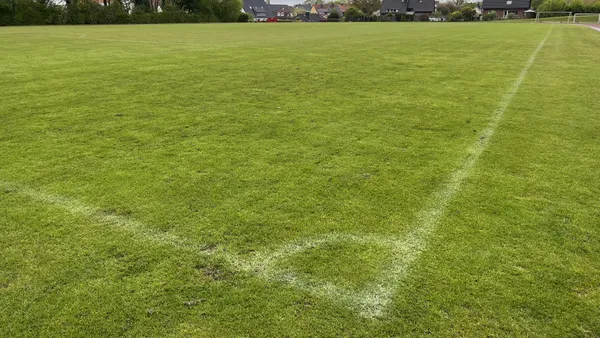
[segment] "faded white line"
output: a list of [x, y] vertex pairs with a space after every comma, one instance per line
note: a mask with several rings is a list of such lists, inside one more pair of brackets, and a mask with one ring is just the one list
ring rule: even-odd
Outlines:
[[524, 66], [516, 80], [500, 101], [498, 108], [493, 112], [490, 122], [487, 127], [479, 136], [478, 140], [467, 149], [467, 156], [459, 168], [453, 172], [447, 182], [441, 189], [434, 193], [426, 207], [417, 215], [416, 226], [407, 236], [404, 240], [406, 244], [404, 257], [397, 257], [398, 260], [394, 267], [382, 281], [372, 286], [376, 291], [381, 301], [378, 307], [363, 310], [363, 315], [370, 316], [380, 316], [393, 298], [395, 287], [406, 275], [410, 266], [426, 248], [428, 239], [437, 227], [449, 203], [459, 190], [461, 185], [470, 174], [477, 161], [489, 144], [490, 140], [531, 67], [535, 61], [538, 54], [545, 44], [553, 30], [554, 25], [534, 51]]
[[[397, 284], [390, 284], [388, 271], [393, 269], [404, 260], [410, 252], [410, 244], [404, 239], [396, 238], [392, 236], [374, 235], [360, 235], [331, 233], [324, 235], [293, 242], [282, 246], [278, 249], [270, 252], [257, 254], [248, 269], [268, 280], [276, 282], [283, 282], [305, 291], [312, 293], [318, 296], [325, 297], [342, 304], [356, 311], [364, 317], [382, 316], [384, 308], [391, 302], [391, 292], [397, 288]], [[339, 243], [343, 242], [379, 246], [392, 253], [393, 259], [385, 265], [382, 272], [374, 278], [375, 282], [361, 289], [351, 289], [328, 282], [305, 276], [300, 276], [282, 266], [277, 265], [294, 255], [308, 249], [317, 247], [324, 244]]]
[[589, 27], [599, 32], [600, 32], [600, 27], [597, 27], [590, 25], [587, 26]]
[[[288, 244], [268, 254], [257, 255], [252, 265], [245, 268], [252, 270], [268, 279], [286, 282], [296, 287], [343, 303], [358, 311], [364, 317], [381, 317], [392, 302], [394, 295], [400, 284], [409, 272], [409, 268], [426, 248], [428, 240], [439, 224], [449, 203], [459, 190], [462, 183], [470, 174], [477, 161], [488, 145], [490, 140], [539, 53], [553, 30], [553, 26], [534, 51], [522, 69], [516, 80], [502, 98], [498, 107], [492, 114], [490, 122], [484, 131], [479, 135], [478, 140], [467, 149], [467, 156], [459, 168], [453, 172], [446, 183], [436, 192], [432, 195], [427, 204], [416, 216], [416, 228], [401, 239], [390, 239], [383, 237], [368, 235], [362, 236], [331, 234], [297, 243]], [[343, 288], [324, 281], [318, 281], [288, 273], [284, 274], [275, 267], [275, 263], [285, 258], [314, 246], [338, 241], [347, 241], [389, 246], [393, 253], [393, 261], [389, 268], [383, 273], [370, 285], [362, 290], [354, 291]]]
[[210, 254], [210, 250], [206, 250], [206, 246], [194, 244], [188, 242], [177, 236], [170, 233], [153, 230], [142, 223], [131, 218], [113, 214], [90, 206], [75, 200], [55, 195], [48, 194], [43, 192], [26, 187], [6, 182], [0, 182], [0, 187], [7, 190], [16, 192], [33, 200], [60, 207], [72, 214], [86, 217], [98, 223], [102, 224], [126, 231], [135, 236], [138, 241], [144, 242], [148, 241], [160, 244], [191, 250], [200, 254]]
[[[222, 258], [234, 268], [254, 274], [268, 281], [283, 282], [295, 287], [343, 304], [357, 311], [363, 316], [372, 318], [383, 316], [400, 284], [409, 272], [409, 268], [426, 248], [428, 239], [437, 227], [450, 201], [458, 191], [462, 183], [470, 174], [480, 156], [486, 149], [492, 136], [535, 60], [551, 33], [552, 28], [530, 57], [510, 89], [503, 97], [498, 108], [493, 112], [489, 125], [480, 135], [478, 140], [467, 149], [467, 157], [442, 188], [433, 194], [425, 208], [417, 214], [416, 228], [403, 238], [375, 235], [328, 234], [286, 244], [273, 251], [257, 253], [251, 260], [245, 260], [234, 254], [222, 252], [213, 254], [202, 245], [196, 245], [170, 233], [154, 231], [141, 223], [126, 217], [104, 213], [100, 210], [70, 199], [47, 194], [22, 186], [0, 182], [0, 186], [16, 191], [38, 201], [59, 206], [73, 214], [85, 216], [104, 224], [129, 231], [141, 240], [170, 245], [192, 251], [198, 254]], [[337, 286], [330, 282], [301, 277], [278, 266], [278, 263], [296, 254], [313, 247], [334, 242], [348, 242], [384, 246], [393, 253], [393, 258], [386, 270], [372, 284], [361, 290], [351, 290]]]

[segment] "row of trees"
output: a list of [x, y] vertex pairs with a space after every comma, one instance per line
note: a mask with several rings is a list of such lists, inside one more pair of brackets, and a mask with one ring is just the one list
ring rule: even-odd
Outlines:
[[569, 11], [575, 13], [600, 13], [600, 0], [595, 1], [589, 1], [585, 2], [581, 0], [573, 0], [569, 1], [561, 0], [532, 0], [532, 7], [538, 11]]
[[233, 22], [237, 20], [242, 6], [240, 0], [89, 0], [67, 0], [62, 3], [56, 3], [51, 0], [0, 0], [0, 26], [16, 25], [81, 24], [118, 24], [141, 23], [174, 23], [197, 22]]
[[435, 15], [446, 17], [450, 21], [473, 21], [476, 17], [476, 12], [475, 7], [478, 5], [474, 3], [468, 3], [464, 1], [453, 1], [440, 3], [438, 6], [438, 11]]

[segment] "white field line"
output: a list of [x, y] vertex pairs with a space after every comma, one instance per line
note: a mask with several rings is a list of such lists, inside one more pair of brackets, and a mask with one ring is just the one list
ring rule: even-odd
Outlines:
[[[300, 289], [342, 304], [356, 311], [364, 317], [372, 317], [381, 316], [385, 307], [390, 303], [392, 291], [398, 287], [384, 281], [389, 280], [388, 271], [393, 270], [405, 260], [410, 251], [406, 250], [411, 245], [404, 239], [399, 239], [391, 236], [373, 235], [359, 235], [331, 233], [315, 237], [293, 242], [282, 246], [276, 250], [264, 253], [258, 253], [245, 269], [251, 271], [267, 280], [286, 283]], [[329, 243], [343, 243], [345, 242], [382, 247], [392, 252], [393, 259], [384, 268], [382, 273], [376, 277], [376, 283], [362, 289], [358, 290], [341, 287], [329, 282], [297, 275], [282, 266], [278, 266], [278, 263], [283, 263], [297, 253]], [[381, 284], [385, 285], [383, 290]]]
[[599, 32], [600, 32], [600, 27], [597, 27], [589, 25], [587, 26], [589, 27]]
[[380, 301], [370, 290], [355, 291], [340, 287], [326, 281], [312, 280], [299, 277], [278, 264], [298, 253], [311, 248], [328, 243], [350, 242], [354, 243], [385, 246], [387, 250], [392, 250], [395, 256], [402, 257], [402, 253], [397, 253], [397, 248], [401, 248], [405, 245], [387, 236], [339, 234], [335, 233], [297, 241], [284, 245], [273, 251], [267, 251], [256, 254], [252, 260], [246, 260], [235, 254], [209, 249], [204, 245], [191, 243], [174, 234], [153, 230], [142, 223], [131, 218], [107, 213], [98, 208], [93, 207], [72, 199], [46, 193], [19, 185], [0, 181], [0, 188], [9, 190], [36, 201], [61, 208], [73, 215], [86, 217], [97, 223], [128, 232], [139, 242], [144, 243], [170, 246], [203, 256], [221, 259], [229, 264], [231, 268], [253, 274], [269, 282], [279, 282], [284, 283], [319, 296], [324, 296], [355, 310], [361, 311], [367, 308], [379, 309]]
[[[458, 191], [462, 183], [470, 174], [477, 161], [488, 145], [489, 141], [535, 60], [551, 33], [551, 29], [532, 54], [509, 90], [503, 97], [498, 108], [494, 111], [487, 128], [479, 135], [479, 139], [467, 149], [467, 156], [461, 165], [450, 177], [447, 183], [434, 193], [425, 208], [416, 215], [416, 228], [403, 238], [378, 235], [357, 235], [333, 233], [290, 243], [268, 252], [259, 252], [250, 260], [246, 260], [234, 254], [222, 252], [212, 254], [205, 246], [192, 244], [175, 235], [150, 229], [141, 223], [126, 217], [105, 214], [100, 210], [72, 200], [0, 181], [0, 187], [12, 189], [34, 200], [59, 206], [73, 214], [88, 217], [100, 223], [128, 231], [142, 241], [149, 241], [185, 249], [201, 255], [223, 258], [235, 269], [255, 274], [268, 281], [283, 282], [305, 291], [331, 299], [359, 312], [362, 316], [371, 318], [383, 316], [387, 308], [392, 302], [394, 294], [413, 263], [426, 248], [428, 239], [437, 227], [450, 201]], [[323, 244], [346, 242], [382, 246], [392, 251], [393, 258], [388, 267], [375, 282], [361, 290], [353, 290], [337, 286], [329, 282], [299, 277], [278, 264], [298, 253]]]
[[380, 316], [386, 307], [391, 301], [396, 287], [406, 275], [409, 267], [420, 255], [426, 249], [427, 241], [438, 225], [448, 205], [459, 189], [464, 180], [468, 178], [479, 158], [488, 146], [490, 140], [502, 119], [506, 111], [520, 87], [539, 52], [544, 46], [554, 27], [554, 25], [534, 51], [524, 66], [516, 80], [502, 98], [498, 107], [493, 113], [487, 127], [479, 136], [478, 140], [467, 149], [467, 156], [459, 168], [452, 173], [447, 183], [434, 193], [426, 207], [417, 214], [416, 221], [416, 227], [404, 239], [405, 247], [400, 251], [404, 251], [404, 257], [396, 257], [397, 261], [384, 279], [372, 286], [377, 293], [371, 297], [379, 299], [378, 306], [365, 308], [363, 314], [367, 316]]
[[[280, 280], [312, 293], [343, 302], [356, 310], [364, 317], [379, 317], [384, 315], [386, 308], [391, 304], [394, 295], [401, 282], [406, 276], [411, 265], [426, 248], [428, 239], [438, 226], [450, 201], [459, 190], [462, 183], [470, 174], [477, 161], [488, 145], [504, 114], [518, 91], [530, 68], [553, 30], [554, 25], [534, 51], [522, 69], [516, 80], [502, 98], [498, 107], [492, 114], [491, 119], [485, 130], [479, 135], [478, 140], [467, 149], [467, 156], [458, 169], [452, 173], [447, 182], [436, 192], [432, 195], [427, 204], [416, 216], [416, 227], [402, 239], [392, 239], [376, 236], [359, 236], [330, 234], [320, 238], [286, 245], [266, 256], [257, 255], [253, 264], [256, 272], [263, 275], [268, 279]], [[344, 289], [326, 282], [320, 282], [298, 277], [292, 274], [283, 275], [274, 267], [275, 263], [289, 256], [311, 247], [338, 241], [348, 241], [390, 246], [393, 253], [393, 262], [389, 268], [380, 278], [363, 290], [355, 291]]]
[[56, 206], [61, 208], [74, 215], [83, 216], [92, 220], [100, 224], [123, 230], [133, 235], [138, 241], [145, 242], [152, 242], [156, 244], [166, 245], [191, 250], [200, 254], [210, 255], [210, 251], [206, 250], [206, 246], [192, 244], [175, 235], [165, 232], [150, 229], [142, 223], [127, 217], [107, 213], [97, 208], [92, 207], [78, 201], [55, 195], [47, 194], [40, 191], [17, 185], [5, 182], [0, 182], [0, 188], [7, 189], [16, 192], [33, 200]]

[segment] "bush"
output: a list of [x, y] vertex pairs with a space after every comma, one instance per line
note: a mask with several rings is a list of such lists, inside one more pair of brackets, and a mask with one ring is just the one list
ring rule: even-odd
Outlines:
[[581, 0], [572, 0], [567, 6], [567, 10], [572, 12], [575, 13], [579, 13], [586, 12], [587, 10], [586, 6], [584, 4]]
[[476, 13], [475, 9], [471, 7], [464, 7], [460, 10], [463, 20], [466, 21], [473, 21], [474, 17], [475, 17]]
[[519, 19], [518, 15], [513, 13], [509, 13], [506, 18], [510, 20]]
[[[214, 13], [214, 17], [208, 19], [208, 17], [204, 19], [211, 22], [236, 22], [239, 16], [239, 14], [242, 8], [242, 2], [239, 0], [219, 0], [217, 1], [209, 1], [209, 3], [212, 8], [212, 12]], [[201, 15], [205, 13], [196, 13]]]
[[345, 16], [345, 21], [356, 21], [364, 15], [364, 13], [357, 8], [355, 7], [351, 7], [346, 11]]
[[482, 16], [483, 21], [491, 21], [495, 20], [497, 15], [496, 11], [491, 11], [486, 14]]
[[414, 21], [421, 22], [428, 22], [429, 20], [429, 15], [425, 14], [420, 14], [422, 15], [415, 15], [414, 17]]
[[237, 21], [238, 22], [249, 22], [250, 20], [250, 16], [246, 13], [242, 13], [238, 16]]
[[400, 22], [406, 22], [410, 21], [411, 17], [405, 14], [397, 13], [395, 15], [395, 21]]
[[448, 19], [449, 19], [449, 21], [457, 22], [458, 21], [462, 21], [463, 17], [462, 13], [460, 11], [456, 11], [451, 13]]
[[458, 10], [458, 6], [451, 2], [440, 2], [438, 6], [438, 10], [441, 14], [443, 16], [448, 17], [454, 12]]
[[538, 7], [538, 11], [565, 11], [567, 7], [567, 5], [565, 0], [546, 0]]
[[328, 21], [330, 21], [334, 20], [339, 21], [340, 17], [340, 15], [335, 9], [331, 11], [328, 17]]

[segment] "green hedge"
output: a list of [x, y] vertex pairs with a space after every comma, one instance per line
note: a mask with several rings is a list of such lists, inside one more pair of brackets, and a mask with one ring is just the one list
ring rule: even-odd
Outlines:
[[241, 7], [241, 2], [217, 0], [212, 1], [212, 8], [204, 8], [195, 12], [185, 11], [180, 8], [172, 6], [166, 6], [165, 10], [160, 13], [135, 10], [130, 14], [123, 7], [120, 2], [113, 0], [109, 6], [104, 6], [90, 0], [77, 1], [73, 0], [66, 6], [56, 5], [48, 0], [0, 0], [0, 26], [25, 25], [54, 25], [67, 24], [72, 25], [95, 24], [143, 24], [178, 23], [225, 22], [237, 21]]
[[560, 0], [544, 0], [537, 8], [538, 11], [570, 11], [574, 13], [600, 13], [600, 0], [596, 0], [594, 3], [588, 1], [584, 2], [581, 0], [574, 0], [570, 1]]

